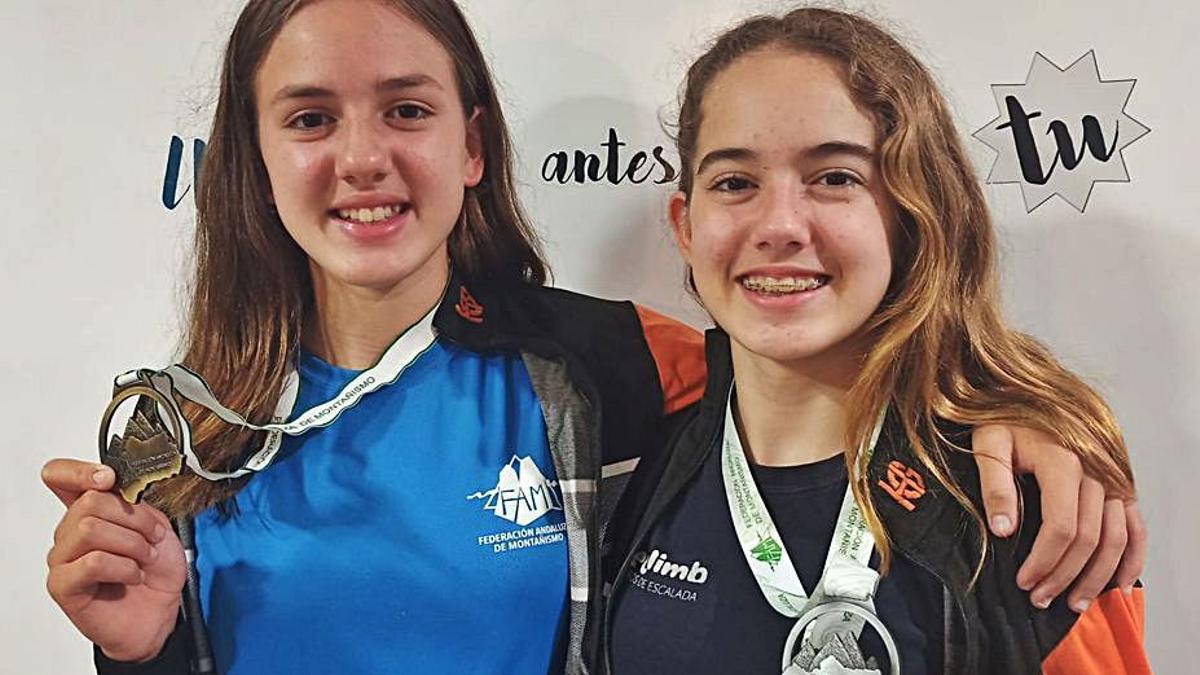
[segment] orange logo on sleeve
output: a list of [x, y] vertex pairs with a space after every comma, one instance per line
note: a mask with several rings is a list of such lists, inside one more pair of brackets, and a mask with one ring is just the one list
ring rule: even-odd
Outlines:
[[879, 480], [877, 484], [898, 503], [911, 513], [916, 507], [914, 501], [920, 499], [926, 491], [922, 475], [915, 470], [907, 467], [899, 461], [893, 461], [888, 465], [887, 474], [887, 481]]
[[465, 286], [460, 288], [460, 300], [455, 306], [456, 312], [464, 319], [470, 322], [478, 324], [482, 323], [484, 319], [484, 307], [476, 301], [474, 297], [468, 292]]

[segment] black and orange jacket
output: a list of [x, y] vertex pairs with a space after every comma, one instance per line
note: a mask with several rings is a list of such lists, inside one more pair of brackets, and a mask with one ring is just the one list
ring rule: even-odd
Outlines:
[[[565, 508], [569, 557], [570, 598], [568, 624], [559, 639], [566, 674], [587, 673], [585, 661], [599, 649], [600, 602], [600, 540], [622, 491], [642, 456], [658, 453], [677, 413], [700, 399], [704, 385], [703, 336], [687, 326], [629, 302], [607, 301], [551, 288], [530, 285], [505, 287], [454, 277], [433, 318], [438, 338], [477, 352], [507, 351], [521, 355], [543, 411]], [[96, 666], [101, 675], [185, 675], [192, 672], [211, 672], [211, 659], [204, 661], [204, 626], [195, 609], [184, 615], [159, 655], [150, 662], [135, 664], [112, 662], [95, 649]]]
[[[980, 575], [972, 582], [979, 558], [978, 527], [972, 515], [939, 483], [921, 469], [897, 423], [889, 417], [868, 468], [872, 496], [896, 552], [934, 574], [944, 584], [947, 606], [944, 665], [946, 673], [963, 675], [1037, 673], [1052, 675], [1141, 675], [1151, 673], [1143, 644], [1143, 600], [1140, 586], [1129, 597], [1113, 587], [1100, 596], [1081, 617], [1068, 608], [1060, 596], [1045, 610], [1036, 610], [1015, 582], [1019, 566], [1029, 553], [1041, 521], [1037, 487], [1031, 479], [1023, 483], [1024, 514], [1019, 534], [1006, 540], [991, 537]], [[628, 559], [713, 452], [719, 452], [732, 373], [727, 335], [715, 329], [707, 335], [708, 384], [702, 400], [687, 411], [663, 452], [644, 458], [620, 503], [611, 526], [604, 566], [605, 588], [619, 588], [628, 569]], [[968, 453], [951, 453], [951, 467], [964, 490], [982, 511], [977, 468]], [[592, 672], [609, 673], [606, 622], [603, 647]], [[948, 429], [957, 444], [969, 448], [970, 432], [961, 429]]]

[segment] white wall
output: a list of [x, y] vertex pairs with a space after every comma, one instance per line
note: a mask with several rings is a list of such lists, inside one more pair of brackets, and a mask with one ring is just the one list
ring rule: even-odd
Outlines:
[[[190, 196], [173, 212], [160, 199], [169, 138], [203, 136], [208, 121], [218, 52], [241, 2], [169, 0], [5, 0], [0, 23], [0, 201], [6, 210], [0, 259], [0, 371], [5, 441], [0, 447], [0, 512], [4, 523], [0, 545], [0, 673], [91, 673], [89, 649], [44, 593], [44, 557], [61, 508], [37, 481], [39, 465], [55, 455], [95, 456], [95, 427], [114, 373], [129, 367], [164, 363], [176, 339], [180, 278], [190, 227]], [[1191, 478], [1200, 473], [1200, 437], [1189, 422], [1200, 417], [1195, 385], [1200, 382], [1200, 282], [1193, 273], [1200, 258], [1199, 199], [1193, 166], [1200, 147], [1191, 119], [1200, 103], [1193, 72], [1200, 56], [1191, 28], [1200, 24], [1200, 8], [1186, 3], [1067, 0], [1047, 6], [1034, 0], [999, 3], [898, 0], [869, 7], [894, 23], [936, 71], [952, 100], [964, 136], [998, 116], [990, 84], [1023, 82], [1035, 50], [1063, 67], [1095, 48], [1104, 79], [1138, 79], [1126, 111], [1153, 131], [1123, 152], [1132, 182], [1098, 184], [1083, 215], [1056, 198], [1027, 215], [1017, 185], [989, 186], [988, 193], [1005, 248], [1003, 275], [1013, 322], [1047, 341], [1070, 365], [1090, 378], [1115, 406], [1132, 449], [1152, 540], [1145, 580], [1149, 589], [1148, 644], [1159, 673], [1190, 673], [1188, 640], [1200, 633], [1200, 592], [1187, 573], [1200, 552]], [[609, 127], [617, 128], [628, 153], [669, 144], [657, 121], [672, 111], [680, 73], [705, 39], [751, 9], [782, 6], [746, 0], [610, 0], [604, 3], [555, 0], [470, 0], [465, 3], [495, 68], [521, 157], [520, 178], [525, 201], [546, 238], [559, 285], [605, 296], [632, 298], [699, 322], [703, 318], [682, 291], [682, 274], [664, 229], [664, 185], [548, 185], [540, 176], [547, 153], [580, 148], [599, 153]], [[994, 153], [978, 140], [965, 139], [979, 170], [986, 176]]]

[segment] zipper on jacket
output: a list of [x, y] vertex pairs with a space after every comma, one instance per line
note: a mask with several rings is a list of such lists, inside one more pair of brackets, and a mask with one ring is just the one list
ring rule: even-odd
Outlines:
[[[938, 571], [934, 569], [922, 559], [914, 555], [907, 549], [894, 542], [892, 543], [895, 550], [903, 554], [905, 558], [930, 574], [941, 584], [944, 593], [950, 597], [959, 622], [963, 626], [964, 631], [968, 630], [966, 613], [958, 596]], [[972, 644], [968, 634], [964, 641], [966, 649], [965, 663], [959, 664], [959, 669], [954, 671], [945, 670], [945, 675], [954, 675], [958, 673], [969, 675], [966, 669], [969, 664], [974, 662]], [[949, 631], [949, 623], [944, 620], [943, 645], [950, 639]], [[943, 669], [948, 668], [950, 664], [943, 662]]]
[[[724, 426], [722, 422], [703, 446], [707, 448], [706, 452], [700, 453], [693, 465], [689, 467], [681, 474], [679, 483], [672, 494], [662, 500], [652, 512], [648, 510], [640, 520], [634, 536], [630, 541], [630, 546], [621, 564], [604, 601], [603, 625], [601, 626], [603, 675], [612, 675], [611, 656], [611, 619], [613, 600], [625, 577], [631, 561], [642, 542], [653, 528], [654, 523], [674, 500], [682, 489], [688, 485], [702, 468], [709, 455], [717, 444], [717, 439]], [[664, 472], [664, 476], [671, 467], [671, 463], [669, 458]]]

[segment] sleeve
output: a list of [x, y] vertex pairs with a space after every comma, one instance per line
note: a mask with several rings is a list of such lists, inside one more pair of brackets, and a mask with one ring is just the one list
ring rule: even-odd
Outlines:
[[1119, 589], [1109, 590], [1096, 599], [1074, 625], [1071, 630], [1043, 662], [1043, 675], [1148, 675], [1152, 672], [1144, 644], [1144, 606], [1143, 589], [1137, 586], [1128, 597]]
[[645, 338], [657, 367], [663, 394], [664, 414], [674, 413], [698, 401], [701, 397], [705, 388], [706, 372], [703, 335], [685, 324], [638, 305], [637, 310]]
[[181, 620], [168, 638], [158, 656], [149, 661], [140, 663], [131, 663], [114, 661], [105, 656], [99, 647], [94, 646], [94, 661], [98, 675], [189, 675], [191, 670], [186, 624]]

